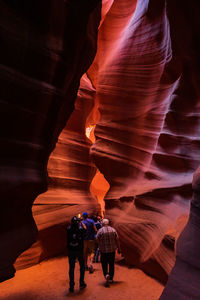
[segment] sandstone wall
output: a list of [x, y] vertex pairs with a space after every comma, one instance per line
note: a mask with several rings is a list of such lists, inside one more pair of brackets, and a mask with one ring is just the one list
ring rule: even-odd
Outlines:
[[[2, 194], [5, 200], [3, 221], [5, 228], [10, 228], [2, 236], [8, 243], [2, 246], [1, 256], [4, 261], [11, 260], [3, 268], [8, 269], [18, 255], [34, 241], [36, 231], [30, 208], [37, 195], [45, 190], [47, 185], [46, 167], [49, 154], [54, 149], [48, 162], [49, 188], [47, 192], [38, 196], [33, 205], [34, 217], [39, 230], [38, 242], [18, 259], [16, 267], [23, 267], [37, 262], [46, 257], [65, 251], [65, 226], [73, 215], [88, 210], [91, 214], [100, 210], [99, 199], [105, 199], [105, 213], [119, 233], [123, 256], [129, 264], [136, 265], [165, 283], [174, 264], [176, 242], [184, 226], [191, 226], [192, 211], [188, 222], [188, 217], [192, 195], [192, 177], [199, 164], [199, 121], [199, 16], [200, 8], [198, 2], [193, 0], [189, 3], [178, 0], [137, 0], [104, 0], [100, 22], [100, 4], [88, 0], [83, 6], [80, 1], [52, 2], [48, 10], [41, 4], [32, 8], [42, 11], [37, 17], [40, 21], [36, 27], [34, 17], [22, 0], [20, 10], [15, 1], [10, 4], [2, 2], [2, 17], [1, 30], [5, 44], [13, 47], [1, 48], [3, 62], [0, 69], [3, 86], [2, 92], [2, 125], [7, 129], [1, 133], [4, 144], [2, 150]], [[184, 248], [184, 232], [177, 246], [177, 261], [163, 297], [171, 295], [175, 274], [180, 274], [183, 259], [188, 260], [187, 249]], [[13, 253], [5, 253], [5, 249], [11, 246], [11, 238], [18, 229], [24, 241], [14, 243], [21, 246]], [[90, 141], [84, 133], [89, 125], [95, 128], [93, 137]], [[198, 243], [195, 239], [198, 234], [198, 227], [191, 242], [198, 248]], [[96, 41], [98, 24], [98, 43], [96, 56], [92, 64], [96, 49]], [[78, 95], [76, 96], [80, 78], [85, 71], [80, 84]], [[11, 24], [9, 20], [15, 20], [15, 27]], [[76, 97], [76, 105], [73, 111], [73, 104]], [[45, 14], [46, 22], [41, 20]], [[198, 261], [197, 252], [194, 257]]]
[[[64, 1], [14, 0], [9, 1], [5, 0], [0, 2], [0, 35], [1, 39], [0, 56], [0, 71], [1, 87], [0, 91], [1, 131], [1, 143], [0, 156], [1, 164], [0, 183], [1, 203], [2, 207], [1, 211], [0, 273], [0, 281], [14, 275], [13, 263], [19, 254], [29, 247], [36, 239], [37, 229], [32, 214], [31, 207], [36, 197], [47, 189], [47, 164], [49, 156], [54, 148], [60, 133], [74, 108], [74, 102], [76, 98], [81, 76], [85, 73], [94, 58], [96, 50], [97, 29], [100, 21], [101, 5], [100, 1], [74, 1], [68, 0]], [[46, 205], [37, 209], [38, 213], [46, 212], [49, 201]], [[49, 220], [44, 213], [44, 220], [42, 226]], [[88, 148], [88, 142], [84, 141], [85, 147]], [[51, 218], [52, 225], [56, 217]], [[53, 157], [50, 163], [53, 164]]]

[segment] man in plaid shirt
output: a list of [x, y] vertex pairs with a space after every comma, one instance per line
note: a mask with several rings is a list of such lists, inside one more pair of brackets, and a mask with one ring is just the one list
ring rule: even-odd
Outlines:
[[[107, 219], [103, 219], [102, 224], [103, 227], [99, 230], [96, 237], [99, 245], [99, 247], [101, 254], [101, 261], [103, 273], [105, 277], [106, 281], [106, 286], [109, 286], [109, 282], [113, 282], [114, 272], [115, 252], [117, 248], [119, 253], [120, 253], [120, 248], [118, 236], [116, 231], [113, 227], [109, 226], [109, 220]], [[109, 267], [109, 272], [108, 269], [108, 265]]]

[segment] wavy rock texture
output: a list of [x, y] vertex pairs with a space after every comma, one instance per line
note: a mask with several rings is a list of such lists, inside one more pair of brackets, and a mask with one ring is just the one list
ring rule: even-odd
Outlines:
[[106, 216], [111, 219], [119, 234], [123, 253], [128, 263], [138, 265], [151, 274], [165, 282], [175, 260], [174, 253], [174, 244], [182, 229], [186, 223], [192, 191], [191, 187], [192, 175], [199, 164], [199, 89], [198, 85], [199, 75], [196, 64], [199, 63], [195, 44], [192, 40], [193, 23], [192, 16], [186, 13], [196, 8], [199, 12], [199, 5], [193, 0], [190, 10], [186, 5], [181, 6], [180, 1], [136, 1], [125, 1], [110, 1], [110, 7], [107, 0], [99, 33], [98, 51], [94, 62], [88, 71], [88, 75], [96, 89], [96, 101], [100, 114], [95, 130], [96, 141], [91, 149], [91, 155], [97, 167], [111, 186], [105, 198], [106, 206]]
[[194, 175], [193, 180], [193, 188], [194, 192], [190, 210], [190, 216], [187, 224], [181, 234], [178, 240], [176, 248], [176, 262], [163, 293], [159, 299], [184, 299], [182, 300], [191, 299], [199, 299], [200, 295], [199, 287], [200, 273], [200, 260], [199, 256], [200, 250], [199, 238], [200, 218], [200, 168], [198, 168]]
[[[65, 247], [64, 227], [72, 215], [86, 209], [94, 213], [99, 207], [96, 197], [90, 193], [90, 189], [101, 194], [109, 187], [105, 200], [106, 215], [112, 222], [119, 234], [123, 254], [127, 262], [140, 267], [165, 283], [175, 261], [174, 249], [176, 241], [187, 221], [192, 191], [192, 176], [199, 163], [199, 119], [199, 4], [194, 0], [188, 3], [178, 0], [137, 0], [104, 0], [99, 30], [97, 55], [86, 75], [82, 79], [74, 112], [59, 138], [57, 145], [49, 160], [48, 170], [50, 178], [48, 192], [38, 197], [33, 208], [34, 216], [40, 231], [37, 243], [17, 261], [18, 267], [38, 262], [43, 258], [61, 252]], [[6, 132], [2, 133], [5, 146], [2, 150], [1, 160], [6, 162], [2, 174], [2, 192], [7, 185], [7, 191], [2, 194], [13, 210], [7, 209], [7, 215], [1, 218], [11, 227], [6, 237], [2, 237], [6, 242], [19, 227], [28, 232], [21, 234], [23, 242], [13, 241], [18, 245], [24, 246], [13, 253], [5, 253], [5, 248], [12, 246], [1, 244], [1, 267], [6, 262], [3, 274], [7, 273], [17, 255], [32, 243], [36, 230], [32, 230], [34, 224], [30, 208], [36, 196], [46, 188], [46, 163], [60, 132], [73, 109], [73, 105], [80, 77], [92, 61], [96, 48], [96, 33], [99, 20], [99, 6], [91, 13], [94, 8], [90, 6], [94, 1], [85, 1], [80, 10], [81, 1], [72, 1], [60, 2], [52, 1], [48, 9], [36, 1], [33, 8], [40, 11], [36, 25], [32, 11], [28, 11], [25, 3], [19, 8], [15, 1], [1, 3], [1, 33], [8, 47], [1, 48], [3, 62], [0, 69], [2, 81], [6, 90], [2, 97], [5, 108], [2, 115], [2, 128], [6, 127]], [[198, 275], [189, 259], [188, 249], [182, 247], [187, 236], [183, 232], [177, 245], [177, 262], [162, 297], [171, 299], [173, 284], [180, 285], [179, 281], [174, 281], [174, 274], [179, 274], [189, 268], [194, 274], [194, 287], [198, 279]], [[96, 124], [94, 145], [85, 137], [85, 127]], [[198, 226], [193, 230], [193, 208], [185, 230], [192, 230], [194, 234], [194, 243], [198, 245], [195, 237], [198, 233]], [[106, 184], [96, 180], [102, 186], [94, 185], [96, 169], [100, 171], [107, 180]], [[194, 288], [194, 293], [184, 299], [196, 299], [198, 294]], [[195, 208], [195, 217], [198, 223], [198, 212]], [[198, 263], [198, 253], [194, 253], [195, 259]], [[16, 27], [9, 22], [14, 18]], [[12, 118], [16, 123], [10, 126]], [[7, 220], [13, 220], [12, 227]], [[39, 64], [34, 64], [37, 56]], [[18, 55], [13, 55], [13, 48]], [[13, 207], [17, 207], [15, 215]], [[184, 291], [186, 296], [189, 288]], [[43, 22], [44, 11], [46, 18]]]
[[88, 211], [91, 215], [101, 211], [100, 206], [97, 201], [97, 198], [90, 193], [90, 185], [93, 178], [96, 173], [96, 166], [92, 164], [89, 152], [92, 144], [85, 134], [85, 125], [87, 122], [87, 118], [94, 104], [92, 95], [96, 92], [85, 74], [81, 80], [81, 84], [76, 101], [75, 108], [65, 127], [60, 135], [55, 149], [50, 157], [48, 165], [49, 184], [47, 192], [39, 196], [35, 201], [33, 207], [33, 215], [39, 231], [38, 241], [32, 248], [28, 250], [19, 257], [15, 265], [17, 269], [29, 266], [40, 261], [45, 258], [54, 256], [63, 253], [66, 248], [66, 224], [70, 222], [72, 216]]
[[[0, 35], [1, 39], [0, 56], [0, 71], [1, 87], [0, 91], [1, 121], [1, 147], [0, 151], [1, 167], [0, 179], [1, 185], [1, 203], [0, 270], [0, 281], [13, 276], [14, 272], [13, 263], [18, 255], [27, 248], [35, 241], [37, 232], [31, 209], [33, 202], [37, 195], [46, 190], [47, 186], [47, 164], [49, 156], [56, 144], [58, 137], [73, 109], [81, 76], [87, 70], [95, 55], [96, 47], [97, 30], [100, 19], [100, 1], [74, 1], [68, 0], [64, 1], [14, 0], [9, 1], [5, 0], [0, 2]], [[37, 214], [44, 214], [44, 223], [50, 220], [44, 213], [48, 205], [37, 208]], [[88, 142], [84, 140], [82, 146], [87, 157]], [[59, 173], [55, 165], [52, 172]], [[52, 209], [56, 210], [58, 201]], [[56, 217], [51, 218], [52, 225]], [[61, 151], [64, 143], [60, 142]], [[53, 157], [50, 164], [54, 166]], [[84, 173], [89, 176], [89, 170]], [[59, 181], [58, 186], [62, 186]], [[45, 224], [40, 224], [44, 228]]]
[[[178, 22], [185, 28], [187, 28], [185, 34], [181, 33], [180, 27], [177, 27], [172, 24], [176, 30], [174, 30], [174, 36], [181, 35], [180, 44], [176, 40], [176, 45], [185, 63], [184, 66], [184, 73], [182, 83], [182, 91], [180, 88], [178, 103], [181, 103], [182, 98], [188, 98], [188, 102], [182, 108], [183, 111], [187, 111], [187, 119], [183, 119], [185, 124], [195, 124], [196, 127], [189, 125], [185, 130], [190, 138], [190, 147], [193, 158], [195, 155], [199, 158], [198, 150], [199, 142], [199, 124], [200, 108], [199, 99], [200, 93], [199, 84], [200, 74], [199, 65], [200, 61], [199, 52], [199, 44], [195, 42], [199, 40], [200, 36], [198, 28], [200, 22], [198, 16], [200, 9], [200, 4], [196, 2], [186, 3], [182, 6], [182, 3], [179, 1], [176, 9], [183, 11], [184, 15], [179, 15]], [[200, 259], [199, 255], [200, 251], [199, 247], [200, 201], [200, 168], [198, 168], [193, 177], [192, 187], [193, 189], [193, 195], [190, 210], [189, 219], [176, 244], [176, 263], [171, 273], [167, 284], [160, 299], [184, 299], [182, 300], [191, 299], [200, 299], [199, 285], [200, 277]], [[172, 22], [174, 21], [172, 17], [172, 12], [175, 8], [174, 3], [170, 3], [170, 13]], [[193, 111], [190, 107], [196, 104], [196, 110]]]

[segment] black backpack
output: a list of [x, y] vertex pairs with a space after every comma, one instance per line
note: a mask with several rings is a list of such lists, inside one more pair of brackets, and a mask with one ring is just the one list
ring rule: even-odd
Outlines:
[[67, 241], [68, 249], [71, 250], [79, 250], [83, 249], [83, 232], [82, 228], [75, 228], [75, 229], [70, 226], [69, 226], [67, 230]]

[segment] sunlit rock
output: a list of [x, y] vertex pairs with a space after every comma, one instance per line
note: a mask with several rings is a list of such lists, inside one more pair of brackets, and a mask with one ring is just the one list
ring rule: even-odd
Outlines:
[[[53, 2], [48, 11], [41, 1], [38, 27], [34, 23], [34, 14], [26, 15], [28, 6], [16, 6], [15, 1], [1, 3], [1, 24], [5, 46], [2, 50], [0, 73], [4, 89], [0, 90], [2, 101], [2, 128], [6, 128], [2, 135], [2, 194], [10, 208], [5, 207], [3, 227], [10, 226], [8, 236], [13, 238], [17, 236], [26, 242], [15, 243], [21, 245], [16, 253], [5, 253], [5, 248], [11, 247], [12, 241], [2, 246], [2, 270], [7, 268], [12, 274], [12, 264], [16, 257], [34, 241], [37, 230], [32, 219], [31, 206], [36, 196], [45, 190], [47, 185], [46, 165], [48, 160], [49, 190], [37, 198], [33, 206], [34, 217], [39, 230], [38, 242], [19, 258], [16, 265], [20, 267], [38, 262], [43, 258], [63, 252], [65, 248], [65, 226], [72, 216], [86, 210], [90, 213], [104, 211], [118, 232], [124, 258], [130, 264], [138, 266], [165, 283], [174, 264], [176, 242], [183, 228], [187, 225], [177, 244], [177, 260], [163, 297], [171, 293], [174, 274], [179, 274], [183, 260], [187, 263], [182, 276], [187, 268], [193, 268], [194, 262], [188, 261], [189, 254], [198, 263], [197, 251], [195, 237], [198, 233], [198, 227], [191, 227], [191, 219], [198, 223], [198, 209], [193, 208], [197, 198], [196, 173], [193, 184], [195, 190], [189, 221], [188, 216], [192, 191], [192, 177], [199, 164], [199, 124], [199, 44], [199, 4], [194, 0], [187, 3], [179, 0], [170, 1], [166, 0], [104, 0], [100, 22], [99, 7], [94, 8], [98, 1], [75, 1]], [[70, 116], [81, 76], [86, 72], [81, 81], [74, 111]], [[193, 299], [199, 295], [195, 286], [198, 272], [191, 269], [195, 277]], [[92, 64], [96, 48], [96, 37], [99, 24], [97, 52]], [[185, 235], [191, 230], [194, 234], [194, 239]], [[14, 17], [16, 27], [10, 21]], [[51, 27], [47, 27], [52, 17]], [[182, 246], [189, 237], [189, 242]], [[45, 12], [46, 19], [41, 18]], [[105, 206], [101, 204], [104, 198]]]
[[[191, 55], [191, 45], [187, 35], [183, 37], [181, 33], [184, 27], [191, 31], [190, 24], [180, 28], [174, 21], [174, 14], [182, 20], [186, 14], [186, 7], [182, 7], [178, 0], [177, 5], [162, 1], [137, 1], [137, 6], [135, 1], [114, 1], [106, 14], [99, 30], [98, 49], [95, 60], [88, 72], [96, 88], [96, 100], [100, 114], [95, 130], [96, 141], [91, 148], [91, 155], [94, 162], [109, 184], [110, 188], [105, 197], [106, 216], [111, 219], [119, 233], [123, 254], [127, 262], [139, 266], [165, 282], [175, 260], [174, 253], [174, 244], [182, 229], [186, 225], [192, 191], [191, 186], [192, 176], [199, 163], [199, 90], [197, 82], [198, 73], [195, 69], [195, 59]], [[185, 61], [186, 56], [191, 57]]]

